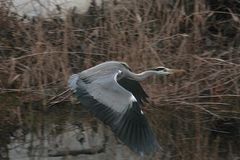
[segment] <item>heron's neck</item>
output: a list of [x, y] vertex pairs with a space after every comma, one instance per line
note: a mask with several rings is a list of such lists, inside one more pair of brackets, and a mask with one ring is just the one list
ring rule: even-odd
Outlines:
[[132, 72], [129, 72], [129, 77], [137, 81], [141, 81], [144, 80], [149, 77], [155, 75], [157, 75], [157, 72], [156, 71], [148, 70], [146, 71], [145, 71], [141, 73], [137, 74]]

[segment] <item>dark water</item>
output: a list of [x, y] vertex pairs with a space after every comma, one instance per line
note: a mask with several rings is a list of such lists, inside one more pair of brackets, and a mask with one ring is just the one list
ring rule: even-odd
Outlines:
[[1, 150], [0, 159], [13, 160], [61, 160], [65, 159], [70, 160], [81, 159], [92, 160], [99, 159], [103, 160], [112, 159], [130, 159], [134, 160], [140, 158], [119, 142], [108, 128], [98, 121], [86, 111], [79, 106], [76, 107], [68, 106], [63, 107], [59, 106], [52, 107], [54, 108], [43, 111], [37, 107], [37, 108], [26, 109], [22, 111], [21, 117], [21, 121], [12, 126], [10, 124], [4, 127], [12, 127], [12, 130], [5, 129], [9, 132], [1, 133], [1, 145], [0, 143]]
[[[142, 158], [130, 151], [127, 147], [117, 140], [110, 129], [97, 120], [82, 107], [78, 105], [63, 104], [46, 109], [45, 109], [37, 104], [30, 104], [32, 105], [20, 106], [17, 114], [12, 114], [17, 116], [11, 116], [10, 112], [2, 111], [0, 113], [0, 160], [82, 160], [114, 160], [137, 160]], [[239, 124], [237, 120], [225, 119], [219, 119], [210, 132], [209, 141], [213, 143], [218, 140], [219, 147], [218, 147], [221, 159], [239, 159]], [[165, 150], [162, 155], [158, 154], [154, 155], [156, 157], [143, 157], [142, 159], [150, 160], [161, 159], [175, 159], [171, 155], [170, 151], [168, 152]], [[3, 105], [11, 111], [10, 104], [9, 106]], [[16, 103], [14, 109], [20, 103]], [[189, 130], [187, 130], [186, 134], [190, 134]], [[9, 102], [4, 97], [4, 101]], [[172, 129], [175, 131], [176, 127]], [[230, 158], [223, 158], [225, 157], [232, 157]]]

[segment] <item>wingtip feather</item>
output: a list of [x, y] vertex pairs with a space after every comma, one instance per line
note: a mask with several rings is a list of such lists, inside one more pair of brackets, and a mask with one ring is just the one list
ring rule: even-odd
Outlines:
[[124, 115], [118, 122], [116, 129], [112, 130], [117, 134], [121, 141], [122, 141], [132, 149], [132, 150], [140, 155], [145, 154], [149, 154], [157, 151], [161, 148], [160, 147], [145, 117], [140, 113], [140, 109], [138, 107], [137, 103], [133, 103], [133, 105]]

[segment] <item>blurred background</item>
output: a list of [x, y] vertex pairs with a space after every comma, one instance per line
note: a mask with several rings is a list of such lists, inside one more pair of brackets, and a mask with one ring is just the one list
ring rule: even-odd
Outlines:
[[150, 98], [150, 103], [143, 108], [150, 123], [163, 150], [153, 155], [145, 156], [144, 159], [181, 160], [235, 160], [240, 159], [240, 8], [240, 2], [236, 0], [121, 0], [0, 0], [0, 159], [7, 160], [73, 160], [80, 159], [93, 160], [97, 159], [108, 160], [112, 159], [121, 160], [129, 159], [136, 160], [141, 158], [131, 151], [118, 140], [109, 129], [85, 110], [70, 94], [66, 94], [68, 76], [107, 60], [117, 60], [127, 62], [134, 72], [140, 72], [149, 68], [162, 65], [171, 68], [185, 69], [187, 73], [158, 78], [153, 77], [142, 83]]

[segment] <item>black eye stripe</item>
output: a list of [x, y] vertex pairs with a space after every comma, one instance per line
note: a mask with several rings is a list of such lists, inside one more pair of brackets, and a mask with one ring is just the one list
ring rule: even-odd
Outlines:
[[162, 67], [157, 67], [159, 68], [154, 68], [150, 70], [159, 71], [166, 71], [166, 68]]
[[127, 64], [123, 63], [122, 64], [123, 66], [129, 70], [132, 71], [131, 69]]

